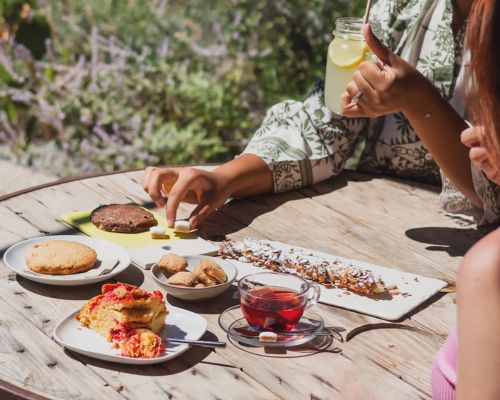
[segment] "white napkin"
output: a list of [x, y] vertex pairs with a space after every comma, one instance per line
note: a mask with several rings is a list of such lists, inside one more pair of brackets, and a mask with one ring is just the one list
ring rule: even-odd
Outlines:
[[109, 270], [107, 273], [111, 272], [115, 268], [119, 261], [118, 258], [110, 258], [112, 259], [97, 260], [95, 266], [91, 269], [87, 271], [79, 273], [66, 275], [56, 275], [42, 274], [32, 271], [28, 269], [24, 269], [23, 272], [33, 275], [44, 277], [63, 278], [61, 279], [67, 278], [71, 279], [78, 278], [92, 278], [101, 275], [105, 270]]

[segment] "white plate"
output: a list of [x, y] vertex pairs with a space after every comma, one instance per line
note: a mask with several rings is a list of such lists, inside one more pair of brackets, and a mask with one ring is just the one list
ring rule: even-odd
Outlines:
[[54, 340], [66, 349], [97, 359], [125, 364], [143, 365], [160, 363], [175, 358], [187, 350], [190, 346], [186, 344], [173, 344], [167, 342], [168, 338], [197, 340], [201, 338], [207, 329], [207, 323], [206, 319], [195, 313], [172, 306], [168, 306], [169, 313], [166, 318], [166, 325], [159, 335], [163, 340], [166, 350], [164, 354], [154, 358], [137, 358], [121, 356], [119, 349], [114, 349], [111, 344], [102, 336], [96, 332], [88, 328], [82, 327], [75, 317], [79, 309], [69, 315], [60, 322], [54, 329]]
[[[24, 278], [41, 283], [59, 286], [73, 286], [90, 284], [106, 280], [124, 271], [131, 264], [131, 257], [128, 251], [123, 247], [108, 241], [85, 236], [71, 235], [56, 235], [52, 236], [46, 236], [29, 239], [18, 243], [10, 247], [4, 254], [3, 260], [5, 265]], [[31, 248], [34, 244], [52, 240], [64, 240], [76, 242], [84, 244], [92, 248], [96, 251], [98, 260], [114, 259], [118, 259], [118, 264], [112, 271], [107, 274], [99, 276], [84, 278], [80, 274], [62, 275], [46, 275], [31, 273], [25, 262], [25, 255]]]
[[[387, 285], [395, 283], [402, 294], [407, 292], [408, 296], [396, 295], [391, 298], [376, 298], [357, 294], [338, 288], [330, 288], [320, 285], [321, 293], [319, 302], [330, 305], [335, 306], [392, 321], [400, 319], [431, 297], [448, 284], [444, 281], [401, 271], [394, 269], [360, 261], [335, 256], [325, 253], [308, 249], [302, 249], [308, 252], [329, 260], [337, 259], [345, 263], [350, 263], [357, 267], [371, 270], [375, 276], [379, 276]], [[249, 263], [231, 260], [238, 269], [237, 281], [246, 275], [264, 271], [264, 269]], [[287, 250], [293, 247], [299, 249], [301, 247], [293, 246], [280, 242], [263, 240], [280, 250]]]
[[164, 255], [168, 253], [174, 253], [181, 256], [194, 255], [210, 255], [217, 254], [218, 248], [208, 241], [198, 237], [194, 238], [189, 237], [184, 239], [175, 239], [152, 245], [134, 248], [129, 249], [133, 262], [142, 268], [149, 269]]
[[224, 271], [227, 277], [227, 281], [224, 283], [202, 288], [186, 287], [169, 284], [167, 282], [168, 278], [164, 273], [162, 269], [156, 265], [151, 270], [153, 278], [158, 284], [162, 286], [167, 293], [176, 298], [190, 302], [197, 302], [207, 300], [222, 294], [231, 286], [237, 275], [237, 270], [230, 260], [225, 260], [221, 258], [217, 258], [213, 257], [192, 255], [193, 256], [184, 256], [184, 257], [188, 263], [187, 271], [193, 272], [198, 265], [201, 259], [208, 259], [218, 264]]

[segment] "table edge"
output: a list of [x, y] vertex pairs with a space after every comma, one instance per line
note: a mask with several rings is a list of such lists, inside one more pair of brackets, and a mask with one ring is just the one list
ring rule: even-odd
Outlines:
[[[63, 178], [33, 186], [9, 193], [0, 196], [0, 203], [15, 197], [35, 191], [62, 184], [88, 179], [125, 173], [140, 171], [145, 168], [135, 168], [133, 169], [87, 174], [68, 177]], [[406, 179], [394, 176], [384, 175], [363, 171], [350, 170], [348, 169], [344, 171], [350, 173], [364, 174], [364, 175], [381, 177], [398, 181], [415, 184], [425, 189], [434, 191], [439, 190], [438, 186], [423, 182], [420, 182], [416, 180]], [[219, 163], [200, 163], [198, 164], [181, 164], [169, 165], [168, 167], [174, 168], [189, 167], [196, 167], [205, 166], [209, 167], [222, 165]]]
[[[145, 168], [135, 168], [133, 169], [106, 172], [87, 174], [67, 177], [48, 182], [38, 185], [33, 186], [2, 195], [0, 197], [0, 202], [25, 194], [42, 189], [46, 188], [76, 181], [94, 178], [99, 177], [139, 171], [143, 170]], [[177, 168], [184, 167], [211, 166], [217, 166], [221, 163], [201, 163], [199, 164], [183, 164], [169, 165], [169, 167]]]
[[30, 391], [7, 381], [0, 379], [0, 396], [2, 400], [17, 400], [21, 399], [26, 400], [49, 400], [49, 398], [43, 396]]

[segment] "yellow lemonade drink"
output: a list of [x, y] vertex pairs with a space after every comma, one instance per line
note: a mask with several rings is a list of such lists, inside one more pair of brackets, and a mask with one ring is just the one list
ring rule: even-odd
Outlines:
[[[364, 41], [362, 32], [363, 22], [362, 18], [340, 18], [336, 20], [336, 27], [333, 33], [335, 37], [329, 45], [327, 57], [325, 83], [325, 105], [333, 112], [340, 114], [340, 99], [341, 95], [346, 89], [347, 85], [352, 79], [353, 74], [364, 60], [370, 59], [371, 55], [370, 50]], [[371, 23], [374, 33], [378, 32], [379, 24]]]

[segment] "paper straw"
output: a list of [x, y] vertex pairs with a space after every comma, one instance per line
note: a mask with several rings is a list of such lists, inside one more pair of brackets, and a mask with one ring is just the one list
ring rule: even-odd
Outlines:
[[364, 24], [368, 23], [370, 11], [372, 3], [372, 0], [367, 0], [367, 3], [363, 20], [363, 24]]

